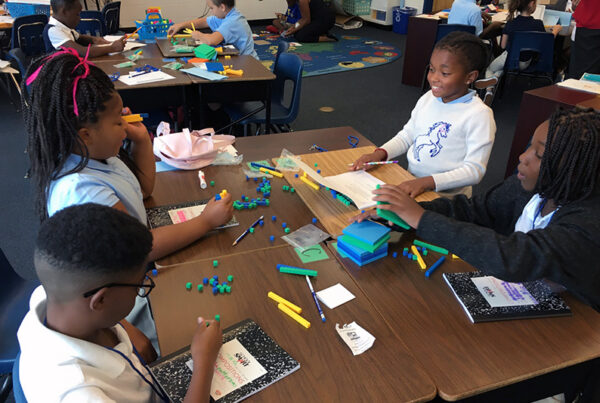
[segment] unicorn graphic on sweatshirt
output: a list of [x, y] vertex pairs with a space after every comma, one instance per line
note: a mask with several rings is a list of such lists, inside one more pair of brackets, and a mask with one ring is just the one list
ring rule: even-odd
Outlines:
[[425, 148], [429, 148], [429, 153], [430, 157], [434, 157], [439, 154], [443, 147], [441, 143], [441, 138], [447, 138], [451, 125], [448, 123], [440, 121], [431, 126], [426, 134], [418, 135], [415, 139], [413, 150], [414, 158], [420, 162], [420, 152]]

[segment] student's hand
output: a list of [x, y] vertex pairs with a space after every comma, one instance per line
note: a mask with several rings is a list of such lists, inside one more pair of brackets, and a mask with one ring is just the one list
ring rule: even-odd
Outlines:
[[157, 359], [157, 354], [148, 337], [137, 328], [124, 319], [120, 322], [127, 333], [133, 345], [144, 360], [147, 364], [151, 363]]
[[120, 38], [111, 43], [110, 47], [112, 52], [120, 52], [124, 49], [126, 41], [126, 37], [124, 36]]
[[208, 202], [201, 215], [210, 228], [215, 228], [224, 224], [231, 220], [233, 215], [232, 198], [230, 193], [227, 193], [224, 197], [217, 201], [213, 198]]
[[202, 41], [204, 34], [201, 32], [197, 30], [196, 31], [192, 31], [191, 34], [192, 39], [196, 40], [197, 41]]
[[435, 183], [432, 176], [429, 176], [420, 178], [403, 182], [398, 185], [398, 189], [409, 195], [410, 197], [414, 198], [423, 193], [427, 191], [435, 189]]
[[369, 170], [375, 166], [366, 166], [363, 164], [370, 162], [374, 162], [383, 161], [386, 157], [385, 153], [381, 150], [376, 150], [372, 153], [364, 154], [356, 160], [350, 168], [351, 171], [355, 171], [361, 169]]
[[105, 44], [109, 44], [112, 43], [108, 41], [102, 37], [98, 37], [94, 36], [92, 39], [93, 44], [103, 45]]
[[370, 209], [368, 210], [367, 210], [363, 213], [358, 214], [350, 218], [349, 217], [349, 222], [352, 223], [356, 222], [359, 223], [366, 220], [372, 218], [376, 219], [380, 217], [376, 214], [376, 209]]
[[172, 36], [176, 34], [183, 29], [183, 24], [179, 24], [173, 24], [169, 29], [167, 33], [167, 36]]
[[552, 27], [552, 34], [556, 37], [561, 30], [562, 28], [562, 26], [558, 24]]
[[281, 33], [281, 36], [284, 37], [288, 37], [293, 35], [296, 31], [294, 27], [290, 27]]
[[[129, 123], [125, 122], [125, 130], [127, 134], [127, 138], [133, 142], [133, 143], [137, 143], [150, 141], [150, 137], [147, 129], [145, 125], [141, 122]], [[128, 115], [132, 113], [128, 107], [124, 107], [122, 111], [122, 115]]]
[[425, 211], [417, 202], [404, 192], [397, 186], [389, 185], [383, 185], [380, 189], [376, 189], [372, 192], [376, 195], [372, 200], [377, 201], [387, 202], [390, 204], [382, 204], [377, 206], [379, 209], [392, 211], [405, 221], [410, 226], [416, 229]]
[[279, 18], [279, 20], [283, 19], [283, 14], [281, 13], [275, 13], [275, 14], [278, 20]]
[[492, 19], [490, 15], [486, 12], [481, 12], [482, 18], [485, 23], [489, 23], [491, 20]]
[[[222, 344], [222, 332], [220, 326], [220, 322], [212, 320], [206, 320], [199, 316], [198, 321], [198, 325], [194, 334], [191, 345], [191, 353], [194, 363], [195, 368], [199, 365], [205, 365], [209, 368], [213, 367]], [[206, 326], [207, 322], [210, 326]]]

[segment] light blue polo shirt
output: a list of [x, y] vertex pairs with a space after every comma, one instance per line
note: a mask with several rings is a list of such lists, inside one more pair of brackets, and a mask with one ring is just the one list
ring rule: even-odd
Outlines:
[[448, 24], [459, 24], [475, 26], [475, 33], [478, 37], [482, 33], [483, 29], [481, 10], [476, 4], [475, 0], [455, 0], [452, 5], [448, 18]]
[[[50, 183], [47, 206], [48, 215], [51, 216], [58, 211], [69, 206], [87, 203], [95, 203], [112, 207], [120, 201], [124, 204], [129, 214], [138, 219], [142, 224], [147, 225], [146, 212], [143, 203], [143, 197], [139, 181], [127, 166], [118, 157], [111, 157], [104, 162], [89, 159], [87, 166], [77, 173], [70, 174]], [[70, 154], [61, 172], [66, 172], [73, 169], [82, 159], [80, 155]]]
[[212, 16], [207, 17], [207, 23], [210, 29], [214, 32], [218, 32], [222, 35], [224, 39], [223, 43], [232, 44], [238, 49], [241, 55], [250, 55], [258, 59], [258, 56], [254, 48], [254, 42], [252, 36], [252, 32], [248, 23], [244, 16], [234, 7], [229, 12], [223, 19]]
[[[454, 100], [447, 103], [447, 104], [451, 104], [466, 103], [470, 102], [476, 94], [476, 91], [472, 89], [469, 89], [467, 93], [464, 95]], [[436, 100], [443, 103], [443, 101], [441, 97], [436, 97]]]

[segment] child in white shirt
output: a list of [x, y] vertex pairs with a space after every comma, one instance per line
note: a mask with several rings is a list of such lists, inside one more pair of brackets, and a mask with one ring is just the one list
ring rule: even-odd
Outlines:
[[434, 190], [446, 196], [460, 193], [471, 195], [473, 185], [480, 182], [485, 173], [494, 139], [496, 128], [492, 110], [483, 103], [469, 87], [476, 79], [485, 66], [487, 59], [487, 49], [481, 40], [474, 35], [462, 32], [453, 32], [438, 42], [432, 54], [427, 78], [432, 89], [420, 98], [411, 114], [411, 118], [397, 135], [372, 153], [361, 156], [350, 169], [355, 170], [370, 167], [363, 164], [369, 162], [387, 160], [407, 152], [408, 170], [418, 178], [399, 184], [401, 190], [413, 197], [429, 190]]

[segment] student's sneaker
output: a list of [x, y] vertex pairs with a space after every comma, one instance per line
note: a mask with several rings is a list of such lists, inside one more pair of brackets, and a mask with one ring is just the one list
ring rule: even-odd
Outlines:
[[482, 89], [495, 88], [495, 87], [498, 83], [498, 78], [494, 76], [493, 77], [476, 80], [473, 85], [474, 85], [475, 89], [481, 90]]
[[493, 90], [488, 88], [486, 91], [486, 92], [483, 99], [484, 104], [490, 107], [491, 107], [494, 98], [494, 94]]

